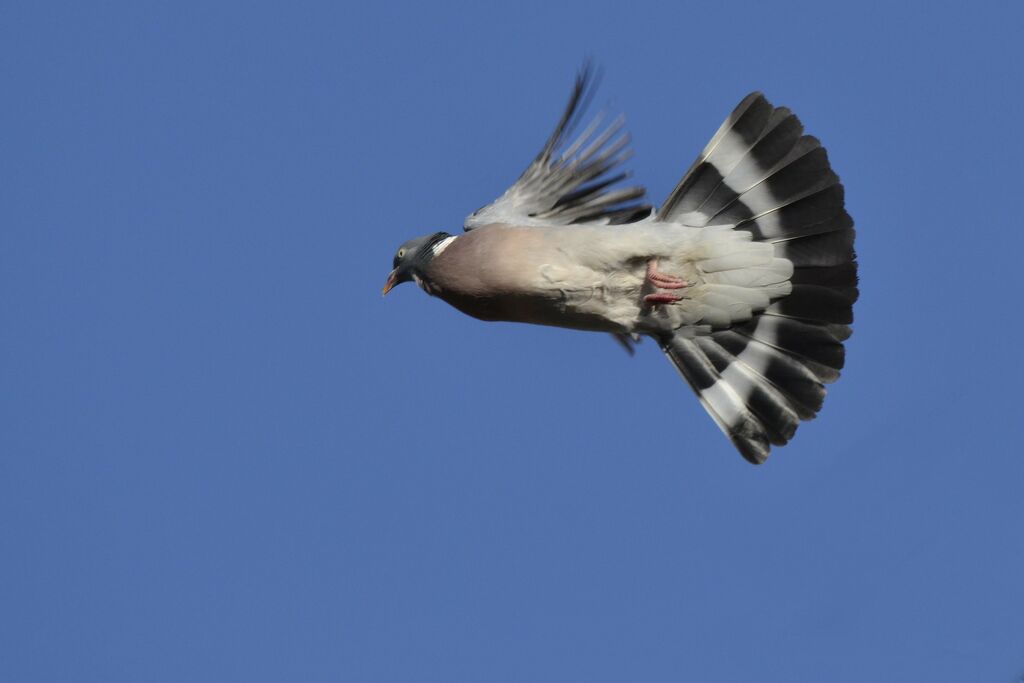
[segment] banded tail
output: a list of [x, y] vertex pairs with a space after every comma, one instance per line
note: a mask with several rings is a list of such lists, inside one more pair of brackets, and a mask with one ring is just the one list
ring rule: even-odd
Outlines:
[[793, 263], [792, 293], [773, 301], [768, 308], [742, 323], [723, 329], [711, 329], [707, 334], [666, 336], [660, 340], [663, 350], [697, 394], [707, 411], [747, 460], [758, 465], [767, 459], [771, 446], [789, 442], [801, 421], [813, 419], [821, 408], [826, 392], [824, 384], [837, 380], [844, 363], [844, 341], [851, 335], [852, 307], [858, 296], [853, 221], [845, 210], [843, 188], [829, 164], [826, 152], [817, 139], [803, 133], [803, 126], [788, 108], [773, 106], [758, 92], [747, 96], [728, 117], [658, 212], [659, 220], [695, 226], [729, 225], [752, 234], [754, 240], [774, 244], [775, 256]]

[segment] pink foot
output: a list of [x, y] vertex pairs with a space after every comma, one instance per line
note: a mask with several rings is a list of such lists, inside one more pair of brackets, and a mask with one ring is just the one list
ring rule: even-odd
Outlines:
[[688, 283], [684, 280], [680, 278], [659, 272], [657, 269], [657, 260], [648, 261], [646, 275], [647, 281], [657, 288], [668, 289], [679, 289], [687, 287]]
[[[657, 271], [657, 259], [652, 259], [647, 263], [646, 278], [646, 283], [656, 290], [671, 290], [682, 289], [688, 286], [688, 282], [680, 278]], [[670, 293], [656, 291], [643, 296], [644, 303], [649, 305], [674, 303], [681, 300], [682, 296]]]
[[644, 296], [643, 301], [647, 304], [667, 304], [674, 303], [681, 300], [683, 297], [677, 295], [666, 293], [652, 293]]

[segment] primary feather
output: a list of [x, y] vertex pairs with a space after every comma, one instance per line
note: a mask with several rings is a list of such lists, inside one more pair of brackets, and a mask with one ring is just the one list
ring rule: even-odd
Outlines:
[[620, 116], [602, 128], [606, 116], [600, 113], [571, 144], [567, 143], [596, 87], [594, 71], [587, 65], [578, 76], [566, 110], [544, 147], [515, 183], [498, 199], [466, 218], [464, 226], [467, 231], [489, 224], [504, 223], [519, 225], [568, 225], [576, 223], [594, 223], [619, 224], [636, 221], [650, 214], [653, 207], [640, 201], [647, 191], [641, 186], [619, 186], [620, 182], [628, 178], [630, 173], [620, 170], [632, 156], [629, 134], [624, 131], [624, 118]]

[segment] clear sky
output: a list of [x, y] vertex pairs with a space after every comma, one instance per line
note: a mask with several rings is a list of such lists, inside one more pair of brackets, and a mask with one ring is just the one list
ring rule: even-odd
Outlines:
[[[1024, 6], [1019, 3], [844, 4], [579, 2], [569, 3], [87, 3], [4, 2], [0, 22], [0, 681], [1017, 681], [1024, 673], [1024, 477], [1020, 296]], [[408, 285], [379, 296], [398, 243], [435, 230], [459, 231], [464, 215], [501, 193], [534, 155], [561, 111], [575, 72], [588, 55], [605, 69], [599, 103], [626, 111], [637, 149], [632, 169], [661, 202], [733, 105], [754, 88], [794, 110], [827, 147], [857, 224], [862, 287], [845, 371], [818, 418], [760, 468], [743, 462], [651, 342], [631, 359], [605, 335], [473, 321]]]

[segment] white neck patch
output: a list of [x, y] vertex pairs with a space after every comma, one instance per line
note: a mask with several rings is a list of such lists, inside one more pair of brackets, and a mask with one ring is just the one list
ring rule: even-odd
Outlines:
[[413, 273], [412, 277], [415, 283], [424, 291], [428, 294], [432, 296], [434, 295], [433, 289], [428, 283], [417, 275]]
[[432, 246], [433, 257], [435, 257], [442, 253], [458, 236], [457, 235], [453, 235], [444, 239]]

